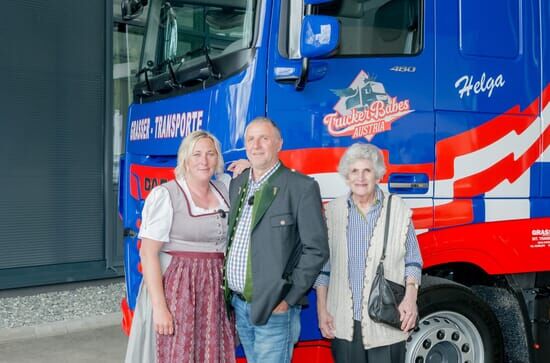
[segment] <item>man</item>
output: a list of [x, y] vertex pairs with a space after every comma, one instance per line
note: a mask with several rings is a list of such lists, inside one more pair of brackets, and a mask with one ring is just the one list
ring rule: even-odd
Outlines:
[[328, 257], [327, 229], [321, 210], [322, 206], [318, 184], [311, 178], [290, 170], [280, 163], [278, 155], [283, 143], [279, 129], [270, 119], [259, 117], [250, 122], [245, 132], [245, 146], [251, 168], [232, 181], [230, 187], [229, 241], [226, 261], [225, 282], [226, 300], [231, 302], [235, 312], [237, 331], [249, 363], [281, 363], [290, 362], [294, 345], [299, 338], [301, 305], [308, 302], [305, 296]]

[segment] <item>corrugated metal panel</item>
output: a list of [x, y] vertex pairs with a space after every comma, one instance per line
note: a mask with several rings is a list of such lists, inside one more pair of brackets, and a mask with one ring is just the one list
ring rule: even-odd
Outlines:
[[0, 94], [0, 269], [100, 260], [104, 259], [104, 211], [103, 202], [105, 86], [105, 1], [90, 1], [12, 0], [2, 2], [2, 21], [0, 25], [0, 67], [2, 71], [2, 85]]

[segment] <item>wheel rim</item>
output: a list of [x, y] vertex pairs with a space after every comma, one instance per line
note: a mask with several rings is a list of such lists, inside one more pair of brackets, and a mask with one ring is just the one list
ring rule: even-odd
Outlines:
[[421, 319], [418, 326], [411, 334], [407, 342], [406, 362], [413, 363], [471, 363], [484, 361], [484, 350], [483, 341], [479, 332], [473, 323], [463, 315], [449, 311], [439, 311], [426, 316]]

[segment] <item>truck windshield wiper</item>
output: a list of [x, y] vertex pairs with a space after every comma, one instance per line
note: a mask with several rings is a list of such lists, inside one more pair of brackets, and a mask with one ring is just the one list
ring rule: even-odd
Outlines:
[[204, 52], [208, 67], [210, 71], [212, 77], [218, 80], [222, 78], [221, 72], [219, 72], [217, 68], [213, 62], [209, 54], [209, 49], [208, 49], [205, 44], [204, 48], [205, 48]]
[[177, 72], [184, 63], [185, 58], [193, 55], [204, 54], [208, 67], [208, 78], [212, 77], [216, 79], [221, 79], [222, 75], [221, 74], [212, 60], [210, 56], [210, 49], [206, 45], [205, 39], [201, 46], [191, 50], [182, 55], [183, 56], [174, 57], [174, 60], [172, 64], [178, 64], [178, 65], [175, 71]]
[[138, 77], [142, 74], [144, 74], [147, 90], [142, 90], [142, 93], [147, 96], [152, 95], [155, 93], [152, 88], [151, 83], [150, 85], [149, 75], [148, 77], [149, 72], [153, 72], [154, 68], [153, 69], [154, 63], [150, 60], [146, 62], [146, 66], [142, 67], [136, 74], [136, 77]]
[[142, 92], [146, 95], [151, 95], [155, 93], [155, 92], [152, 88], [149, 78], [149, 73], [154, 73], [162, 70], [164, 66], [167, 66], [169, 75], [171, 79], [168, 83], [169, 86], [173, 88], [180, 88], [181, 86], [177, 80], [173, 66], [177, 61], [181, 62], [182, 57], [172, 57], [174, 58], [169, 58], [155, 65], [151, 60], [147, 61], [146, 66], [142, 67], [136, 74], [136, 78], [143, 74], [145, 75], [145, 79], [147, 90]]
[[[144, 74], [146, 86], [146, 90], [142, 90], [142, 94], [148, 96], [152, 95], [156, 93], [152, 86], [149, 78], [149, 74], [155, 74], [155, 73], [163, 70], [166, 65], [167, 70], [166, 71], [171, 78], [165, 83], [170, 87], [175, 89], [184, 87], [188, 81], [198, 82], [203, 82], [211, 78], [218, 80], [221, 79], [222, 75], [213, 61], [209, 54], [209, 48], [204, 45], [204, 42], [202, 46], [191, 50], [182, 55], [169, 58], [155, 65], [151, 60], [147, 61], [146, 65], [136, 73], [136, 78], [143, 74]], [[192, 79], [187, 80], [182, 83], [178, 81], [176, 74], [181, 66], [185, 63], [185, 59], [191, 55], [200, 54], [203, 53], [206, 61], [207, 67], [201, 68], [196, 76]]]
[[203, 43], [199, 47], [192, 49], [188, 51], [180, 57], [183, 60], [188, 57], [190, 56], [195, 57], [193, 56], [199, 55], [205, 52], [205, 48]]

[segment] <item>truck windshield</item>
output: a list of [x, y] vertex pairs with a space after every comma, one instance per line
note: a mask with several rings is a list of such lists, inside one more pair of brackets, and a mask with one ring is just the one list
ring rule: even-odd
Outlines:
[[[379, 56], [383, 55], [402, 56], [410, 56], [418, 54], [422, 50], [423, 42], [422, 36], [424, 0], [333, 0], [317, 6], [317, 14], [337, 17], [340, 23], [340, 36], [339, 47], [331, 56]], [[281, 21], [281, 32], [288, 31], [287, 45], [285, 50], [284, 39], [281, 43], [281, 53], [292, 59], [300, 59], [300, 31], [303, 15], [303, 0], [285, 0], [282, 4], [286, 7], [288, 15], [288, 24]]]
[[239, 0], [235, 1], [227, 0], [173, 0], [169, 1], [161, 0], [152, 0], [150, 4], [150, 10], [142, 62], [142, 67], [148, 67], [154, 75], [166, 72], [169, 61], [176, 71], [189, 65], [204, 61], [206, 56], [216, 58], [251, 46], [254, 26], [256, 0]]

